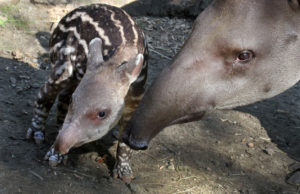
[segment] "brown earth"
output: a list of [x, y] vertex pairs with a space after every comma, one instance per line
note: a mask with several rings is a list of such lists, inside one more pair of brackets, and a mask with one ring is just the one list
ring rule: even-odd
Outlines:
[[[245, 107], [234, 110], [212, 112], [207, 114], [203, 120], [185, 124], [168, 127], [152, 141], [148, 150], [135, 152], [132, 159], [132, 166], [136, 177], [130, 185], [126, 185], [119, 180], [112, 179], [110, 175], [114, 163], [116, 144], [111, 134], [100, 140], [71, 151], [67, 164], [51, 169], [42, 158], [54, 140], [58, 128], [55, 124], [55, 109], [50, 115], [47, 126], [47, 142], [39, 147], [32, 142], [24, 140], [26, 130], [31, 120], [34, 99], [40, 86], [46, 79], [49, 70], [47, 49], [47, 44], [51, 31], [60, 17], [78, 5], [73, 3], [56, 5], [42, 4], [34, 4], [29, 1], [16, 1], [0, 5], [0, 139], [0, 193], [159, 193], [300, 193], [299, 188], [285, 183], [285, 177], [289, 173], [288, 166], [300, 158], [300, 83], [284, 93], [274, 98]], [[140, 16], [135, 18], [138, 23], [144, 30], [147, 36], [150, 47], [149, 84], [179, 50], [191, 29], [192, 21], [185, 19], [173, 19], [161, 17], [146, 17]], [[106, 158], [104, 162], [97, 162], [93, 159], [98, 155]]]

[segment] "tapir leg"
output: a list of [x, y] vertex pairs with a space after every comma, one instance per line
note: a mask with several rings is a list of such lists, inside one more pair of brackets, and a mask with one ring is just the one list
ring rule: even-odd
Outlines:
[[125, 182], [129, 182], [133, 179], [133, 175], [132, 170], [130, 164], [130, 158], [132, 154], [132, 151], [130, 147], [125, 144], [122, 140], [122, 134], [123, 130], [126, 126], [126, 125], [131, 118], [141, 99], [142, 99], [143, 93], [139, 93], [139, 96], [134, 96], [134, 92], [130, 91], [126, 98], [125, 103], [125, 107], [122, 118], [120, 119], [119, 124], [119, 141], [117, 149], [116, 162], [114, 169], [114, 177], [116, 178], [120, 178]]
[[[57, 124], [63, 124], [64, 122], [65, 117], [68, 111], [68, 107], [71, 101], [71, 97], [73, 93], [77, 86], [77, 84], [74, 84], [67, 87], [60, 91], [58, 98], [57, 107], [57, 112], [56, 116]], [[63, 155], [56, 152], [55, 153], [54, 146], [55, 145], [52, 145], [49, 150], [46, 154], [44, 158], [44, 160], [48, 160], [51, 167], [55, 167], [56, 166], [62, 162], [67, 160], [68, 156], [67, 154]]]
[[130, 165], [129, 160], [132, 154], [132, 151], [129, 146], [128, 146], [124, 143], [119, 141], [117, 149], [116, 158], [116, 163], [114, 169], [114, 177], [117, 178], [119, 177], [120, 178], [125, 182], [129, 182], [134, 178], [132, 172], [131, 166]]
[[57, 107], [57, 112], [56, 116], [57, 124], [63, 124], [65, 117], [68, 111], [68, 107], [71, 101], [71, 97], [73, 93], [77, 86], [77, 84], [72, 84], [74, 85], [69, 86], [61, 91], [59, 94], [58, 98]]
[[116, 162], [113, 173], [115, 178], [119, 177], [125, 182], [129, 182], [133, 179], [133, 175], [129, 160], [132, 154], [132, 149], [123, 142], [122, 138], [122, 134], [127, 124], [133, 115], [134, 112], [137, 108], [144, 94], [145, 90], [145, 86], [147, 78], [147, 70], [149, 54], [148, 53], [148, 48], [146, 47], [144, 55], [144, 61], [142, 70], [138, 79], [132, 84], [128, 93], [125, 100], [125, 108], [122, 117], [119, 122], [119, 141], [117, 149]]
[[63, 81], [62, 79], [61, 81], [61, 76], [65, 76], [65, 70], [67, 69], [60, 69], [60, 71], [57, 71], [57, 68], [54, 68], [48, 80], [40, 89], [37, 98], [35, 102], [35, 106], [34, 113], [32, 121], [32, 126], [27, 131], [26, 138], [29, 139], [34, 138], [35, 142], [39, 144], [43, 142], [44, 141], [44, 137], [45, 123], [48, 117], [49, 112], [54, 103], [59, 92], [67, 86], [70, 81], [70, 77], [64, 77]]

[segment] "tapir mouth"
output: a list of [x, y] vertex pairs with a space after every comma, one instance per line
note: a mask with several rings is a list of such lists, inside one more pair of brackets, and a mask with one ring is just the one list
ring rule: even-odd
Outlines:
[[[148, 145], [152, 138], [151, 136], [150, 139], [147, 139], [147, 137], [145, 134], [141, 133], [141, 137], [137, 136], [139, 137], [135, 136], [139, 132], [133, 131], [131, 127], [129, 127], [123, 131], [122, 140], [131, 148], [135, 150], [144, 150], [148, 148]], [[183, 123], [195, 121], [200, 119], [204, 116], [205, 112], [206, 111], [202, 111], [190, 114], [189, 114], [174, 120], [175, 121], [170, 122], [167, 126], [171, 126], [170, 125]]]
[[178, 124], [184, 123], [191, 122], [199, 120], [204, 116], [205, 112], [206, 111], [199, 111], [201, 112], [197, 112], [186, 115], [175, 120], [170, 123], [169, 125]]

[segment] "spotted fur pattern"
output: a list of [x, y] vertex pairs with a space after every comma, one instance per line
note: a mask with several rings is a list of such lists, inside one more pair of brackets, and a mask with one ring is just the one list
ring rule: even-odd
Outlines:
[[[53, 69], [46, 83], [41, 87], [36, 100], [33, 118], [31, 127], [27, 132], [27, 138], [34, 138], [37, 143], [43, 142], [44, 138], [45, 123], [47, 119], [49, 112], [55, 101], [58, 97], [57, 110], [57, 122], [63, 123], [70, 102], [71, 96], [86, 71], [86, 67], [88, 51], [88, 46], [91, 40], [97, 37], [101, 38], [103, 45], [103, 49], [104, 61], [112, 57], [119, 46], [128, 44], [136, 46], [139, 53], [144, 53], [144, 61], [143, 68], [138, 78], [131, 86], [125, 101], [124, 115], [120, 121], [120, 130], [122, 131], [142, 97], [147, 76], [147, 68], [148, 52], [143, 32], [140, 29], [130, 16], [123, 10], [112, 6], [101, 4], [95, 4], [93, 5], [80, 7], [74, 10], [62, 18], [52, 35], [50, 41], [50, 56], [52, 68]], [[125, 147], [125, 143], [119, 143], [116, 167], [117, 167], [119, 176], [121, 176], [123, 170], [125, 174], [132, 173], [128, 162], [130, 153], [130, 149]]]

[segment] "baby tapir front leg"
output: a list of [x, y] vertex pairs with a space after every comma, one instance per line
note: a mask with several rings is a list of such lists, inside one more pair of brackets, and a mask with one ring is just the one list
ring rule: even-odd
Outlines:
[[[54, 67], [48, 79], [44, 85], [40, 88], [35, 104], [34, 113], [32, 121], [32, 125], [27, 131], [26, 138], [29, 139], [33, 138], [38, 145], [44, 141], [44, 136], [45, 124], [48, 117], [49, 112], [55, 101], [59, 93], [58, 112], [63, 113], [58, 115], [60, 118], [58, 119], [63, 119], [64, 115], [61, 114], [66, 114], [66, 106], [68, 106], [71, 94], [77, 86], [79, 81], [75, 78], [72, 77], [74, 69], [73, 61], [71, 59], [71, 55], [76, 55], [76, 50], [66, 52], [56, 52], [57, 59], [54, 63]], [[78, 45], [77, 41], [73, 38], [74, 34], [70, 32], [65, 41], [66, 47], [70, 46], [75, 47]]]
[[119, 141], [117, 149], [116, 157], [116, 161], [113, 173], [114, 178], [121, 178], [125, 182], [130, 182], [134, 178], [130, 164], [130, 160], [132, 153], [132, 149], [122, 141], [123, 132], [134, 112], [137, 108], [140, 102], [143, 97], [145, 90], [145, 86], [147, 78], [147, 74], [148, 58], [149, 57], [147, 45], [144, 52], [144, 60], [142, 69], [139, 78], [132, 84], [130, 89], [126, 97], [125, 102], [125, 108], [122, 117], [119, 122]]
[[76, 86], [79, 84], [75, 81], [73, 82], [76, 82], [72, 84], [61, 91], [58, 96], [57, 108], [56, 119], [58, 124], [61, 125], [63, 124], [65, 117], [68, 111], [68, 109], [71, 99], [72, 94], [76, 88]]
[[[67, 69], [62, 69], [59, 71], [53, 71], [48, 80], [40, 89], [38, 96], [35, 102], [34, 116], [33, 116], [31, 129], [30, 127], [27, 132], [26, 138], [29, 139], [33, 138], [38, 145], [44, 141], [44, 136], [45, 124], [50, 110], [55, 101], [58, 94], [62, 90], [66, 92], [74, 88], [63, 90], [68, 86], [71, 81], [69, 77], [62, 81], [59, 81], [60, 77]], [[65, 109], [66, 104], [70, 102], [65, 98], [67, 98], [65, 93], [61, 93], [60, 98], [58, 103], [58, 107], [61, 113], [59, 116], [58, 120], [63, 119], [66, 113]]]

